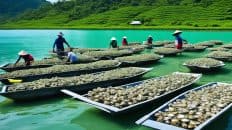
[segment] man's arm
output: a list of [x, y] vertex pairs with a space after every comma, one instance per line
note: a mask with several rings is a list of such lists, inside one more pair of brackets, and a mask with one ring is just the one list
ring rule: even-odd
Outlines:
[[64, 37], [64, 43], [70, 48], [71, 48], [69, 44], [65, 39]]
[[19, 56], [14, 65], [15, 65], [20, 61], [21, 57], [22, 56]]
[[55, 52], [54, 48], [55, 48], [56, 43], [56, 39], [53, 45], [53, 52]]

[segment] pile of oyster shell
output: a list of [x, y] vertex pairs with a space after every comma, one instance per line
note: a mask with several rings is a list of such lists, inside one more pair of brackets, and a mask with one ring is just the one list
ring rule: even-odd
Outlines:
[[180, 53], [183, 51], [181, 50], [180, 50], [174, 48], [170, 48], [158, 47], [160, 48], [156, 48], [155, 47], [154, 52], [161, 55], [167, 55]]
[[154, 115], [156, 121], [165, 123], [180, 127], [187, 129], [193, 129], [195, 128], [210, 118], [218, 113], [224, 108], [231, 103], [232, 103], [232, 85], [215, 84], [213, 85], [196, 91], [192, 91], [185, 95], [184, 99], [179, 99], [175, 100], [172, 104], [171, 102], [166, 109], [158, 112]]
[[114, 59], [120, 62], [133, 62], [134, 63], [142, 61], [149, 61], [158, 60], [162, 58], [162, 56], [155, 54], [139, 54], [141, 55], [136, 55], [121, 57], [116, 58]]
[[215, 48], [209, 48], [210, 51], [228, 51], [231, 50], [223, 47], [217, 47]]
[[[31, 66], [44, 65], [49, 65], [64, 64], [65, 62], [66, 61], [56, 58], [50, 58], [52, 59], [48, 58], [50, 59], [41, 59], [43, 60], [34, 61], [31, 65]], [[5, 67], [9, 68], [22, 67], [26, 66], [25, 65], [25, 63], [24, 62], [20, 62], [15, 65], [13, 64], [9, 64], [8, 66]]]
[[169, 74], [171, 75], [167, 75], [160, 78], [149, 79], [133, 87], [126, 88], [119, 86], [118, 87], [100, 88], [93, 89], [93, 90], [88, 92], [87, 97], [92, 100], [101, 103], [119, 108], [127, 107], [128, 106], [141, 102], [151, 99], [156, 98], [162, 95], [170, 92], [180, 88], [196, 80], [196, 77], [192, 76], [193, 75], [179, 74]]
[[84, 55], [86, 55], [91, 56], [96, 58], [109, 57], [117, 57], [125, 55], [131, 55], [133, 52], [129, 50], [107, 50], [105, 51], [95, 51], [85, 52]]
[[163, 41], [157, 41], [152, 44], [155, 44], [153, 45], [157, 47], [164, 46], [170, 44], [174, 44], [174, 42], [173, 41], [165, 40]]
[[184, 52], [185, 51], [191, 52], [198, 51], [203, 51], [208, 47], [206, 46], [196, 45], [192, 45], [192, 47], [189, 47], [185, 48]]
[[[39, 60], [37, 60], [33, 62], [32, 63], [30, 66], [48, 65], [61, 65], [66, 64], [67, 58], [68, 57], [63, 57], [63, 59], [55, 58], [50, 58]], [[78, 63], [87, 63], [96, 61], [99, 60], [93, 57], [79, 54], [77, 54], [78, 60], [77, 64]], [[8, 68], [23, 67], [25, 66], [25, 63], [24, 62], [20, 62], [16, 64], [17, 65], [11, 64], [7, 65], [6, 67]]]
[[216, 44], [214, 43], [209, 41], [206, 41], [202, 42], [196, 44], [202, 46], [212, 47]]
[[94, 51], [102, 51], [104, 49], [94, 48], [76, 48], [72, 50], [74, 51], [72, 52], [76, 53], [80, 53], [81, 54], [85, 52]]
[[232, 59], [232, 53], [228, 52], [220, 51], [215, 51], [210, 53], [206, 56], [209, 58], [212, 58], [220, 60], [231, 61]]
[[87, 70], [95, 69], [106, 68], [115, 67], [120, 64], [119, 63], [119, 62], [112, 60], [107, 60], [105, 61], [99, 61], [86, 64], [80, 64], [62, 65], [55, 65], [51, 67], [45, 68], [30, 69], [24, 70], [19, 70], [2, 74], [1, 73], [0, 78], [14, 78], [28, 76], [38, 75], [49, 74], [57, 73], [68, 72], [74, 71]]
[[221, 61], [210, 58], [195, 58], [197, 59], [193, 59], [185, 62], [184, 65], [190, 66], [205, 67], [212, 67], [221, 66], [223, 62], [221, 62]]
[[119, 49], [129, 49], [135, 53], [141, 52], [141, 51], [145, 50], [146, 46], [142, 45], [129, 45], [125, 46], [120, 46]]
[[[183, 49], [187, 49], [194, 48], [194, 46], [189, 44], [183, 44], [182, 48], [183, 46]], [[175, 45], [173, 44], [168, 44], [163, 46], [166, 48], [175, 48]]]
[[60, 77], [55, 77], [48, 79], [42, 79], [31, 82], [27, 82], [13, 85], [8, 88], [8, 92], [14, 92], [19, 91], [32, 90], [44, 88], [58, 87], [62, 87], [77, 86], [87, 84], [93, 84], [97, 82], [109, 81], [112, 80], [121, 79], [134, 76], [142, 73], [146, 71], [145, 70], [140, 68], [133, 67], [129, 67], [127, 68], [123, 68], [106, 71], [99, 73], [91, 74], [79, 75], [81, 76], [67, 77], [62, 78]]
[[143, 43], [135, 41], [134, 42], [130, 42], [129, 41], [128, 46], [141, 45]]
[[232, 44], [230, 43], [226, 44], [221, 46], [221, 47], [229, 49], [232, 49]]
[[209, 40], [211, 41], [207, 41], [213, 43], [216, 45], [222, 45], [223, 43], [223, 41], [217, 40]]

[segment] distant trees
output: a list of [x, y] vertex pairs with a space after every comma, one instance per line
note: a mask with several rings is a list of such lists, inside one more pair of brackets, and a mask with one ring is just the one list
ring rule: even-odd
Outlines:
[[[0, 0], [0, 16], [2, 12], [2, 14], [15, 15], [24, 12], [17, 17], [19, 19], [28, 19], [26, 20], [35, 19], [39, 19], [53, 15], [62, 15], [66, 16], [68, 20], [71, 20], [80, 19], [89, 15], [104, 12], [110, 10], [118, 9], [119, 8], [129, 6], [150, 6], [171, 5], [194, 5], [196, 4], [201, 6], [206, 7], [210, 5], [215, 1], [221, 1], [219, 0], [71, 0], [67, 1], [61, 0], [59, 2], [52, 4], [49, 3], [44, 0]], [[35, 11], [35, 8], [39, 8], [37, 9]]]

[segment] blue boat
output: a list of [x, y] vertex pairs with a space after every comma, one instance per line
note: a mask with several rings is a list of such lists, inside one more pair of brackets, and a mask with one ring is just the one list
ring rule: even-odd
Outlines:
[[[162, 98], [167, 97], [171, 95], [181, 91], [187, 87], [194, 83], [200, 79], [202, 75], [201, 74], [185, 73], [177, 72], [172, 73], [175, 74], [179, 74], [190, 75], [195, 77], [195, 80], [185, 85], [181, 86], [177, 89], [171, 91], [163, 94], [157, 97], [155, 97], [151, 99], [134, 104], [126, 107], [120, 108], [119, 108], [112, 106], [97, 102], [93, 101], [85, 96], [87, 96], [87, 94], [81, 95], [69, 90], [63, 89], [65, 90], [60, 90], [64, 93], [75, 98], [84, 102], [90, 105], [106, 112], [111, 114], [115, 114], [124, 113], [132, 110], [135, 109], [142, 107], [147, 104], [153, 102], [160, 100]], [[140, 84], [147, 81], [148, 80], [144, 80], [142, 81], [136, 82], [120, 86], [120, 87], [127, 88], [135, 87]], [[154, 79], [158, 79], [163, 77], [155, 77], [157, 78], [152, 78]], [[150, 80], [152, 79], [147, 79]]]
[[[121, 85], [127, 83], [133, 82], [137, 80], [143, 75], [149, 71], [153, 69], [151, 68], [139, 68], [145, 71], [138, 74], [128, 77], [127, 77], [116, 79], [102, 81], [89, 83], [78, 85], [68, 86], [50, 87], [43, 88], [31, 90], [23, 90], [14, 92], [10, 92], [9, 93], [8, 88], [12, 86], [8, 85], [4, 86], [0, 92], [0, 95], [14, 100], [17, 101], [23, 101], [37, 99], [43, 99], [47, 97], [57, 96], [58, 95], [62, 95], [61, 89], [67, 89], [78, 93], [82, 93], [93, 89], [98, 87], [99, 86], [104, 87]], [[95, 74], [104, 73], [102, 72], [98, 72], [96, 73], [92, 73]]]
[[[170, 106], [168, 105], [174, 102], [179, 99], [184, 99], [186, 94], [190, 93], [188, 92], [197, 91], [203, 89], [203, 88], [212, 87], [212, 85], [221, 85], [219, 84], [229, 85], [225, 83], [214, 82], [195, 88], [190, 90], [174, 98], [163, 105], [155, 110], [144, 116], [138, 120], [137, 119], [136, 124], [143, 125], [152, 128], [162, 130], [186, 130], [186, 129], [179, 127], [164, 123], [159, 122], [155, 120], [155, 116], [154, 118], [153, 115], [160, 111], [163, 111]], [[232, 103], [231, 103], [225, 107], [219, 112], [210, 118], [208, 119], [203, 123], [197, 126], [194, 130], [200, 130], [204, 128], [204, 127], [212, 122], [225, 112], [232, 107]]]

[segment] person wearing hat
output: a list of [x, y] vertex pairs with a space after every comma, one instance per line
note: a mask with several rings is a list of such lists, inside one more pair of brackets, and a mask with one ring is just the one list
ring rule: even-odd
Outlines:
[[186, 41], [187, 43], [187, 41], [181, 38], [180, 35], [182, 32], [183, 31], [177, 30], [172, 34], [175, 38], [175, 43], [176, 49], [182, 49], [183, 43], [183, 41]]
[[150, 35], [149, 35], [147, 40], [147, 44], [152, 44], [153, 40], [152, 36]]
[[112, 37], [111, 40], [110, 44], [110, 48], [118, 48], [117, 41], [115, 37]]
[[128, 44], [127, 38], [128, 37], [124, 36], [122, 42], [122, 46], [127, 46]]
[[57, 34], [58, 37], [55, 41], [53, 47], [53, 52], [55, 52], [55, 48], [56, 46], [56, 51], [58, 55], [63, 56], [65, 55], [64, 50], [64, 44], [63, 46], [64, 42], [70, 49], [70, 46], [63, 36], [64, 34], [61, 32], [59, 32], [58, 36]]
[[16, 65], [21, 59], [22, 57], [24, 59], [26, 67], [27, 66], [31, 65], [31, 64], [34, 60], [34, 59], [32, 55], [27, 53], [27, 52], [22, 50], [22, 52], [21, 50], [18, 54], [19, 56], [17, 60], [14, 65]]

